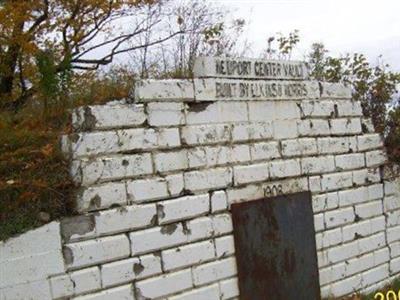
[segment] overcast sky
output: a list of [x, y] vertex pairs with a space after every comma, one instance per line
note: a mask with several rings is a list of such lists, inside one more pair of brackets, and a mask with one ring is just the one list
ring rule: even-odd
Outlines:
[[293, 55], [301, 60], [313, 42], [323, 42], [330, 51], [335, 55], [348, 52], [358, 52], [365, 53], [373, 64], [376, 60], [377, 56], [382, 54], [386, 62], [390, 64], [394, 70], [400, 71], [400, 0], [205, 0], [218, 3], [233, 9], [234, 16], [246, 19], [249, 23], [246, 35], [252, 43], [255, 54], [265, 47], [267, 38], [279, 32], [286, 34], [296, 29], [300, 30], [301, 43], [299, 45], [299, 50]]

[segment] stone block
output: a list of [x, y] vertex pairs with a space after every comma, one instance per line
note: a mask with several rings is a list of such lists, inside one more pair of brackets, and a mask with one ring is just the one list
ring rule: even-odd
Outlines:
[[272, 138], [273, 134], [273, 128], [271, 122], [266, 121], [264, 122], [255, 122], [243, 123], [233, 124], [232, 135], [232, 141], [236, 141], [259, 140]]
[[155, 153], [154, 156], [154, 162], [156, 170], [157, 171], [162, 173], [165, 172], [173, 171], [178, 170], [182, 170], [188, 168], [188, 163], [187, 152], [184, 148], [184, 150], [169, 152]]
[[365, 163], [364, 154], [360, 153], [356, 153], [352, 154], [348, 154], [340, 155], [335, 156], [335, 160], [336, 168], [339, 170], [343, 170], [356, 169], [360, 168], [365, 167]]
[[202, 263], [210, 260], [215, 257], [215, 251], [213, 239], [201, 242], [187, 245], [162, 251], [161, 253], [163, 264], [164, 270], [168, 271], [173, 270], [178, 268], [190, 266]]
[[146, 121], [146, 115], [144, 111], [144, 106], [140, 104], [109, 105], [108, 105], [102, 105], [85, 106], [75, 109], [72, 113], [72, 125], [75, 131], [89, 131], [101, 129], [133, 127], [141, 125]]
[[300, 138], [302, 139], [297, 139], [287, 140], [281, 141], [282, 154], [284, 157], [301, 156], [314, 155], [318, 153], [316, 139], [312, 138]]
[[246, 102], [208, 102], [194, 103], [189, 105], [186, 116], [187, 124], [201, 124], [224, 123], [234, 123], [239, 122], [248, 121], [247, 106]]
[[184, 108], [183, 103], [175, 102], [151, 102], [147, 104], [147, 108], [148, 122], [150, 126], [176, 126], [181, 125], [185, 123]]
[[149, 79], [147, 80], [142, 80], [137, 82], [134, 89], [134, 97], [135, 101], [139, 102], [160, 101], [194, 101], [194, 93], [193, 82], [190, 80], [170, 79], [166, 80], [157, 80]]
[[162, 273], [161, 264], [161, 257], [151, 254], [147, 255], [126, 259], [102, 265], [101, 269], [102, 281], [104, 287], [108, 287], [119, 284], [130, 282], [136, 279], [138, 280]]
[[257, 164], [241, 166], [236, 166], [233, 168], [234, 172], [234, 184], [237, 185], [255, 182], [266, 181], [269, 177], [268, 165], [267, 163], [263, 163], [261, 164]]
[[141, 297], [145, 298], [152, 299], [168, 296], [190, 288], [193, 286], [192, 280], [191, 269], [186, 269], [177, 272], [165, 274], [161, 276], [155, 277], [137, 282], [136, 285], [137, 294]]
[[232, 130], [231, 125], [221, 124], [216, 124], [212, 125], [200, 125], [186, 126], [181, 128], [182, 143], [187, 145], [210, 144], [225, 142], [229, 141], [231, 137], [231, 132]]
[[295, 101], [252, 101], [248, 103], [249, 109], [249, 117], [250, 121], [261, 121], [275, 120], [300, 119], [300, 110]]
[[347, 119], [334, 119], [330, 120], [330, 124], [331, 134], [334, 135], [341, 135], [360, 134], [361, 132], [361, 123], [360, 118], [349, 118]]
[[352, 96], [351, 88], [352, 87], [348, 86], [343, 85], [345, 84], [339, 83], [319, 82], [321, 91], [321, 98], [338, 99], [350, 99]]
[[229, 236], [225, 236], [215, 239], [215, 244], [216, 254], [218, 258], [221, 258], [226, 257], [231, 255], [235, 253], [234, 240], [233, 235], [227, 235]]
[[277, 142], [260, 142], [262, 143], [257, 143], [250, 145], [250, 149], [251, 155], [252, 160], [269, 160], [280, 157], [279, 147], [279, 143]]
[[94, 216], [95, 224], [96, 231], [97, 235], [101, 235], [135, 230], [149, 226], [153, 224], [156, 220], [157, 213], [155, 204], [145, 204], [147, 205], [134, 206], [130, 206], [113, 209], [100, 212]]
[[208, 213], [210, 210], [210, 202], [208, 194], [202, 194], [204, 195], [187, 196], [179, 198], [172, 200], [168, 200], [157, 203], [157, 207], [159, 224], [164, 224], [174, 222], [181, 220], [188, 219]]
[[387, 159], [385, 152], [382, 150], [376, 150], [374, 151], [366, 152], [366, 163], [367, 167], [379, 166], [385, 163]]
[[72, 299], [77, 300], [104, 300], [113, 299], [134, 300], [135, 298], [134, 299], [133, 289], [131, 284], [127, 285], [126, 285], [113, 288], [101, 291], [101, 292], [86, 295], [74, 298]]
[[232, 278], [226, 280], [220, 281], [220, 286], [221, 298], [222, 300], [233, 299], [234, 297], [238, 297], [239, 295], [238, 279], [236, 278]]
[[329, 135], [330, 133], [330, 129], [329, 124], [327, 120], [319, 119], [314, 119], [310, 120], [301, 120], [297, 121], [298, 130], [299, 134], [300, 137], [309, 136], [320, 136]]
[[355, 217], [354, 211], [352, 207], [340, 209], [335, 210], [326, 212], [324, 218], [327, 228], [330, 228], [335, 227], [349, 223], [354, 221]]
[[215, 169], [210, 169], [201, 171], [197, 171], [185, 172], [184, 175], [185, 189], [192, 191], [196, 191], [213, 189], [224, 188], [232, 184], [232, 168], [217, 168]]
[[302, 174], [311, 175], [331, 172], [335, 170], [335, 166], [334, 157], [332, 156], [320, 156], [318, 157], [311, 157], [301, 158], [301, 168], [302, 168], [301, 172]]
[[74, 269], [86, 266], [94, 265], [123, 258], [130, 255], [130, 244], [126, 235], [118, 235], [114, 236], [99, 238], [92, 240], [85, 241], [67, 244], [64, 247], [63, 251], [66, 264], [68, 269]]
[[196, 289], [177, 295], [178, 296], [169, 297], [168, 300], [184, 300], [191, 299], [218, 300], [220, 299], [220, 295], [219, 288], [218, 284], [213, 284], [215, 285], [212, 285]]
[[212, 192], [210, 202], [211, 200], [211, 212], [213, 213], [223, 211], [227, 209], [228, 208], [227, 197], [226, 192], [224, 191], [214, 191], [216, 192]]
[[338, 116], [341, 117], [346, 117], [363, 116], [361, 105], [360, 101], [337, 101], [336, 106], [337, 106]]
[[382, 139], [380, 135], [378, 134], [367, 134], [365, 135], [361, 135], [357, 136], [357, 139], [358, 151], [362, 151], [371, 150], [378, 148], [381, 148], [383, 145]]
[[236, 259], [233, 257], [205, 264], [195, 267], [192, 269], [194, 285], [197, 286], [217, 281], [223, 279], [231, 277], [237, 274]]
[[289, 159], [287, 160], [273, 161], [269, 163], [270, 175], [271, 178], [278, 178], [289, 177], [298, 176], [301, 174], [300, 165], [300, 161], [297, 159]]

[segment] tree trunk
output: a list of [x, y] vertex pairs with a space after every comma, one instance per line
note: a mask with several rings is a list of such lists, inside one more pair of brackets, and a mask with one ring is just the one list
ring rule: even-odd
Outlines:
[[12, 35], [11, 39], [13, 42], [9, 47], [5, 53], [4, 53], [2, 58], [3, 62], [2, 61], [3, 74], [0, 74], [0, 98], [3, 103], [6, 102], [12, 101], [12, 93], [17, 63], [21, 48], [20, 44], [17, 42], [18, 38], [22, 35], [23, 31], [24, 22], [15, 25]]

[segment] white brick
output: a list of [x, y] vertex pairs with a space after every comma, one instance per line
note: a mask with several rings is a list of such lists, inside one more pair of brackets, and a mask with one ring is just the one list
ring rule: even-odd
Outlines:
[[330, 134], [330, 130], [329, 125], [327, 120], [315, 119], [311, 120], [301, 120], [297, 122], [299, 135], [302, 136], [317, 136], [328, 135]]
[[65, 274], [67, 275], [61, 275], [56, 277], [50, 278], [50, 282], [52, 294], [53, 298], [59, 298], [66, 297], [70, 296], [74, 294], [74, 284], [71, 279], [69, 275]]
[[339, 209], [332, 211], [326, 212], [325, 215], [325, 225], [326, 223], [327, 228], [334, 227], [348, 223], [354, 221], [355, 215], [352, 207], [348, 207], [350, 208]]
[[218, 102], [198, 103], [194, 103], [189, 106], [186, 117], [187, 119], [187, 124], [207, 124], [218, 123], [239, 122], [248, 120], [247, 115], [247, 104], [243, 102], [226, 102], [216, 101]]
[[353, 154], [347, 154], [343, 155], [335, 156], [335, 159], [336, 167], [341, 170], [355, 169], [364, 167], [365, 165], [364, 155], [360, 153], [357, 153]]
[[193, 275], [193, 279], [195, 286], [201, 285], [230, 277], [236, 275], [237, 272], [236, 261], [234, 257], [229, 258], [213, 262], [194, 267], [192, 271]]
[[323, 156], [321, 157], [310, 157], [302, 158], [301, 160], [302, 174], [317, 174], [322, 173], [331, 172], [335, 170], [335, 165], [333, 156]]
[[184, 116], [183, 111], [184, 107], [183, 103], [175, 102], [152, 102], [147, 104], [148, 122], [150, 126], [168, 126], [179, 125], [184, 124]]
[[367, 135], [363, 135], [357, 136], [357, 139], [358, 151], [364, 151], [382, 147], [383, 145], [382, 139], [380, 135], [378, 134], [365, 134]]
[[214, 234], [213, 220], [209, 217], [203, 217], [188, 221], [186, 222], [186, 226], [188, 234], [188, 241], [191, 242], [198, 240], [207, 238], [211, 238]]
[[332, 209], [338, 207], [339, 201], [338, 194], [335, 192], [331, 193], [329, 193], [317, 195], [313, 195], [312, 198], [312, 205], [314, 213]]
[[231, 299], [234, 297], [238, 297], [239, 295], [238, 279], [236, 278], [232, 278], [230, 279], [224, 280], [220, 282], [220, 286], [221, 298], [223, 300]]
[[266, 159], [270, 160], [274, 158], [280, 157], [279, 149], [279, 145], [278, 142], [265, 142], [263, 143], [257, 143], [250, 146], [251, 156], [252, 160], [261, 160]]
[[194, 93], [193, 82], [190, 80], [173, 79], [161, 80], [148, 79], [138, 81], [135, 85], [134, 93], [134, 97], [135, 101], [142, 102], [155, 101], [159, 100], [174, 101], [183, 101], [194, 100]]
[[242, 162], [246, 162], [251, 160], [250, 153], [250, 149], [249, 145], [234, 145], [231, 150], [231, 162], [235, 163]]
[[319, 176], [310, 176], [309, 178], [308, 176], [309, 186], [309, 190], [312, 192], [320, 192], [321, 190], [321, 177]]
[[201, 190], [224, 188], [232, 184], [232, 170], [229, 168], [218, 168], [216, 169], [212, 169], [201, 171], [196, 171], [188, 172], [184, 173], [185, 189], [192, 191]]
[[321, 96], [321, 98], [330, 98], [330, 99], [334, 98], [346, 99], [350, 99], [352, 95], [351, 87], [340, 83], [320, 82], [320, 90], [322, 91]]
[[215, 256], [215, 251], [214, 244], [212, 240], [187, 245], [176, 248], [165, 250], [161, 253], [163, 264], [164, 270], [168, 271], [183, 267], [195, 265], [213, 259]]
[[390, 256], [393, 258], [400, 256], [400, 241], [397, 241], [397, 242], [390, 244], [389, 243], [390, 252]]
[[104, 211], [99, 212], [95, 217], [95, 221], [96, 233], [99, 235], [119, 232], [124, 231], [129, 231], [134, 230], [145, 227], [152, 224], [156, 215], [156, 208], [155, 204], [147, 204], [149, 205], [134, 206], [130, 206]]
[[212, 285], [204, 287], [197, 289], [192, 290], [188, 292], [172, 297], [168, 298], [168, 300], [219, 300], [220, 298], [219, 288], [217, 284]]
[[370, 235], [377, 230], [381, 229], [383, 228], [371, 228], [371, 222], [368, 220], [364, 220], [366, 221], [359, 222], [345, 226], [342, 229], [343, 237], [343, 241], [345, 242], [353, 240], [355, 240], [360, 237], [364, 237]]
[[272, 126], [273, 124], [273, 135], [274, 139], [287, 139], [296, 138], [298, 137], [298, 133], [297, 124], [296, 120], [280, 120], [276, 121], [273, 121]]
[[211, 147], [205, 146], [207, 147], [201, 147], [193, 148], [188, 150], [188, 163], [190, 168], [199, 167], [209, 167], [213, 166], [226, 164], [232, 160], [232, 155], [231, 151], [232, 151], [230, 147], [222, 146]]
[[101, 287], [100, 271], [98, 267], [95, 267], [91, 268], [80, 270], [70, 273], [70, 275], [71, 279], [74, 284], [74, 292], [76, 295], [95, 290], [100, 289]]
[[229, 236], [225, 236], [215, 239], [215, 242], [216, 254], [218, 258], [225, 257], [231, 255], [235, 252], [234, 242], [234, 238], [233, 235], [227, 235]]
[[169, 193], [169, 197], [170, 195], [171, 197], [180, 195], [184, 189], [184, 182], [183, 175], [181, 172], [180, 174], [170, 175], [166, 176], [165, 178], [166, 180]]
[[273, 132], [272, 123], [268, 122], [252, 122], [248, 123], [235, 124], [233, 125], [232, 136], [232, 141], [242, 141], [253, 140], [268, 139], [272, 138]]
[[171, 224], [161, 227], [157, 227], [134, 232], [130, 233], [129, 235], [131, 242], [131, 246], [132, 256], [144, 253], [163, 249], [169, 247], [175, 246], [186, 242], [188, 238], [185, 234], [183, 229], [182, 224]]
[[[55, 221], [52, 222], [15, 237], [0, 242], [0, 263], [10, 261], [19, 258], [23, 259], [29, 256], [34, 256], [51, 252], [59, 252], [61, 248], [60, 223]], [[59, 270], [63, 270], [63, 268], [56, 268]], [[40, 240], [40, 244], [36, 242]]]
[[144, 154], [130, 155], [119, 156], [103, 157], [100, 159], [81, 159], [79, 168], [80, 172], [80, 176], [76, 177], [81, 184], [86, 185], [110, 180], [114, 180], [142, 175], [150, 174], [153, 172], [151, 156], [148, 152]]
[[271, 178], [275, 178], [290, 177], [300, 175], [301, 171], [300, 168], [300, 164], [298, 159], [289, 159], [291, 160], [276, 161], [272, 161], [270, 164], [270, 176]]
[[183, 197], [172, 200], [163, 201], [157, 203], [158, 216], [159, 224], [169, 223], [180, 220], [188, 219], [204, 214], [208, 213], [210, 210], [210, 203], [208, 194], [203, 194], [205, 195], [187, 196]]
[[324, 229], [325, 228], [324, 219], [324, 214], [320, 213], [322, 214], [318, 214], [314, 215], [314, 223], [315, 231], [320, 231]]
[[362, 185], [368, 182], [367, 180], [368, 178], [368, 170], [366, 169], [362, 169], [360, 170], [356, 170], [352, 172], [352, 175], [354, 184], [358, 185]]
[[342, 191], [339, 191], [338, 196], [339, 194], [339, 206], [346, 206], [368, 201], [369, 199], [368, 189], [365, 187], [358, 187], [360, 188], [346, 190]]
[[400, 181], [398, 180], [393, 180], [391, 181], [387, 180], [385, 181], [384, 182], [384, 189], [385, 195], [390, 195], [398, 193], [400, 193]]
[[378, 200], [378, 201], [369, 202], [364, 204], [360, 204], [355, 206], [355, 212], [358, 217], [363, 218], [369, 218], [375, 216], [381, 215], [383, 212], [382, 205], [382, 201]]
[[302, 116], [307, 117], [330, 117], [334, 112], [334, 102], [332, 101], [306, 100], [304, 100], [300, 102]]
[[237, 185], [254, 182], [264, 181], [268, 179], [269, 175], [268, 166], [267, 162], [262, 164], [258, 164], [242, 166], [236, 166], [233, 168], [234, 172], [234, 184]]
[[356, 134], [361, 133], [361, 122], [359, 118], [350, 118], [348, 119], [334, 119], [330, 120], [331, 128], [331, 134], [334, 135], [339, 135]]
[[150, 128], [151, 129], [139, 128], [135, 128], [133, 129], [126, 129], [106, 132], [84, 133], [72, 135], [70, 138], [72, 143], [71, 145], [74, 157], [84, 156], [117, 152], [147, 149], [164, 148], [180, 146], [179, 130], [176, 128], [162, 128], [157, 130]]
[[264, 196], [264, 191], [262, 187], [258, 185], [247, 185], [245, 186], [240, 188], [230, 189], [227, 190], [228, 203], [229, 205], [233, 203], [258, 199]]
[[117, 128], [137, 126], [142, 124], [146, 121], [146, 116], [144, 112], [144, 106], [140, 104], [126, 104], [122, 105], [99, 105], [79, 107], [72, 112], [72, 125], [74, 129], [79, 130], [81, 129], [85, 131], [93, 129], [102, 129]]
[[341, 117], [362, 116], [363, 116], [361, 105], [362, 104], [358, 101], [339, 101], [336, 103], [338, 114]]
[[329, 247], [334, 246], [342, 242], [342, 232], [341, 228], [331, 230], [322, 232], [322, 245], [324, 248], [328, 248]]
[[364, 287], [383, 280], [389, 277], [389, 264], [385, 264], [363, 273], [362, 276], [363, 280], [362, 282]]
[[211, 212], [213, 213], [223, 211], [227, 209], [227, 196], [225, 191], [216, 191], [211, 194]]
[[384, 211], [386, 212], [398, 209], [400, 209], [400, 198], [394, 195], [392, 196], [386, 196], [383, 201], [384, 207]]
[[383, 198], [383, 184], [374, 184], [376, 185], [372, 185], [368, 186], [368, 191], [369, 199], [371, 200]]
[[362, 285], [362, 278], [360, 273], [356, 275], [334, 283], [330, 286], [330, 291], [331, 295], [338, 297], [346, 295], [358, 291], [357, 287], [361, 287]]
[[78, 212], [90, 211], [91, 210], [96, 210], [104, 208], [108, 208], [116, 204], [123, 205], [127, 205], [127, 198], [125, 186], [125, 183], [122, 182], [118, 183], [113, 182], [96, 186], [85, 188], [82, 193], [78, 195], [76, 202], [77, 207], [76, 208]]
[[393, 275], [400, 272], [400, 257], [393, 259], [390, 261], [390, 274]]
[[38, 281], [33, 281], [16, 285], [15, 285], [0, 289], [0, 299], [8, 300], [31, 299], [39, 299], [43, 300], [52, 299], [51, 294], [49, 282], [48, 280], [42, 280]]
[[183, 144], [191, 145], [202, 144], [209, 144], [230, 141], [231, 131], [232, 130], [230, 125], [219, 124], [217, 125], [206, 125], [186, 126], [181, 129], [181, 133]]
[[368, 171], [368, 182], [372, 182], [377, 183], [381, 181], [381, 177], [380, 168], [378, 167], [374, 168], [369, 168]]
[[81, 242], [66, 244], [64, 248], [64, 255], [68, 268], [74, 268], [98, 264], [99, 263], [106, 262], [123, 258], [129, 256], [130, 252], [129, 241], [126, 235], [116, 235], [118, 236], [105, 237]]
[[190, 269], [188, 270], [183, 270], [178, 272], [166, 274], [164, 275], [137, 282], [136, 285], [137, 292], [140, 296], [140, 297], [152, 299], [169, 295], [188, 289], [192, 287], [192, 278]]
[[384, 151], [382, 150], [376, 150], [374, 151], [366, 152], [366, 163], [368, 167], [380, 165], [384, 164], [386, 161], [386, 155]]
[[161, 172], [166, 172], [170, 171], [186, 169], [188, 166], [188, 162], [186, 150], [179, 150], [181, 151], [170, 152], [158, 153], [154, 154], [154, 160], [156, 171]]
[[366, 253], [377, 249], [380, 248], [386, 244], [385, 235], [383, 231], [379, 233], [369, 237], [357, 240], [358, 244], [358, 248], [360, 252], [360, 254], [362, 253]]
[[136, 180], [127, 182], [127, 189], [129, 200], [135, 203], [139, 203], [147, 201], [156, 200], [164, 198], [171, 196], [168, 190], [167, 182], [162, 178], [154, 178], [150, 179]]
[[312, 138], [303, 138], [301, 139], [297, 139], [287, 140], [281, 141], [282, 149], [282, 155], [287, 157], [298, 156], [303, 156], [317, 154], [317, 146], [316, 139]]
[[215, 236], [216, 235], [220, 235], [232, 232], [233, 230], [232, 219], [230, 214], [226, 213], [224, 214], [220, 214], [212, 216], [213, 227]]
[[345, 277], [346, 267], [344, 263], [340, 263], [319, 270], [320, 285], [323, 285], [336, 281]]
[[101, 270], [102, 282], [104, 287], [107, 287], [119, 284], [130, 282], [136, 279], [140, 279], [148, 277], [154, 275], [162, 273], [161, 264], [161, 260], [159, 256], [154, 255], [150, 254], [144, 256], [132, 258], [127, 259], [102, 265]]
[[380, 265], [381, 264], [385, 262], [388, 262], [390, 259], [389, 249], [386, 247], [387, 248], [380, 249], [376, 251], [373, 253], [374, 257], [374, 266]]
[[340, 189], [342, 188], [351, 187], [353, 183], [352, 180], [352, 173], [350, 172], [344, 172], [342, 173], [336, 173], [332, 174], [322, 175], [321, 182], [321, 187], [323, 191], [327, 191]]
[[275, 101], [253, 101], [249, 103], [249, 116], [251, 121], [277, 120], [294, 119], [300, 119], [300, 112], [299, 108], [294, 101], [281, 101], [283, 102]]
[[317, 139], [318, 149], [319, 153], [322, 154], [326, 154], [331, 153], [336, 154], [343, 153], [347, 153], [350, 151], [356, 151], [357, 147], [357, 145], [355, 137], [323, 137]]
[[109, 289], [93, 294], [91, 294], [74, 298], [72, 299], [77, 300], [107, 300], [111, 299], [116, 300], [134, 300], [132, 285], [127, 285], [118, 287], [110, 289]]
[[388, 227], [386, 233], [387, 235], [387, 242], [390, 243], [395, 241], [400, 240], [400, 225], [395, 227], [389, 228]]
[[346, 276], [350, 276], [368, 269], [370, 269], [374, 267], [374, 254], [372, 253], [368, 253], [368, 254], [357, 257], [346, 261]]

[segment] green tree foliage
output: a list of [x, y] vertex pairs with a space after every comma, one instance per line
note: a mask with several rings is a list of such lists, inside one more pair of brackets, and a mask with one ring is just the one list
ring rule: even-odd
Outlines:
[[[384, 137], [390, 159], [394, 162], [400, 163], [400, 98], [397, 94], [400, 83], [400, 73], [391, 71], [389, 65], [383, 63], [382, 57], [379, 57], [379, 62], [375, 65], [371, 65], [363, 54], [359, 53], [349, 54], [337, 57], [331, 56], [323, 43], [315, 43], [311, 45], [311, 49], [306, 58], [306, 62], [310, 69], [310, 77], [319, 81], [336, 82], [341, 82], [351, 86], [353, 92], [352, 96], [354, 100], [361, 101], [364, 115], [372, 120], [376, 131], [380, 133]], [[265, 51], [263, 56], [269, 58], [290, 59], [292, 52], [300, 41], [299, 32], [296, 30], [285, 36], [279, 33], [276, 37], [270, 37]]]

